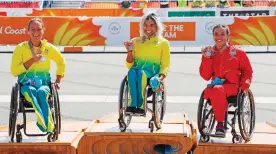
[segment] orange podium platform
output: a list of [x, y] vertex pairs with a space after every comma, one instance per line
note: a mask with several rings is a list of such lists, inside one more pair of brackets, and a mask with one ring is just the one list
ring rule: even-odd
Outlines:
[[[61, 134], [60, 133], [59, 138], [56, 142], [48, 143], [47, 140], [47, 136], [32, 137], [26, 136], [22, 131], [23, 139], [21, 143], [9, 143], [8, 128], [8, 126], [0, 126], [0, 154], [56, 154], [77, 154], [77, 147], [78, 143], [82, 136], [85, 129], [88, 125], [88, 122], [86, 122], [64, 121], [63, 123], [62, 121]], [[27, 133], [30, 134], [37, 133], [41, 134], [42, 132], [38, 130], [37, 126], [36, 126], [35, 122], [28, 122], [27, 125]]]
[[198, 147], [195, 149], [194, 154], [276, 154], [276, 124], [270, 123], [272, 122], [268, 122], [266, 123], [256, 123], [256, 125], [254, 133], [252, 138], [251, 141], [250, 141], [246, 143], [244, 142], [240, 144], [233, 144], [232, 141], [232, 136], [230, 132], [228, 131], [226, 138], [211, 138], [211, 140], [207, 143], [199, 143]]
[[166, 114], [163, 124], [161, 129], [153, 132], [152, 133], [148, 127], [148, 123], [151, 117], [133, 117], [129, 126], [126, 132], [121, 132], [119, 128], [118, 119], [119, 114], [114, 113], [106, 116], [98, 120], [93, 121], [90, 126], [86, 130], [82, 138], [79, 143], [78, 150], [78, 154], [105, 154], [103, 153], [118, 154], [123, 153], [128, 154], [132, 153], [141, 154], [147, 153], [154, 154], [158, 154], [157, 150], [160, 150], [166, 146], [173, 150], [171, 153], [180, 154], [186, 153], [197, 146], [197, 131], [190, 126], [190, 122], [185, 114], [182, 113]]

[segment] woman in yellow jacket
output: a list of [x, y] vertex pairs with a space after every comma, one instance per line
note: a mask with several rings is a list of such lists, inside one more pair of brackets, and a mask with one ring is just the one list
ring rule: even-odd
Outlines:
[[[151, 14], [143, 16], [140, 25], [140, 37], [135, 38], [130, 41], [124, 43], [127, 49], [127, 53], [126, 64], [128, 69], [129, 69], [127, 77], [128, 77], [128, 84], [130, 91], [130, 96], [131, 96], [129, 105], [125, 112], [129, 113], [133, 113], [144, 114], [144, 99], [144, 91], [147, 84], [147, 80], [153, 77], [158, 78], [159, 83], [164, 80], [167, 75], [170, 65], [170, 45], [168, 40], [162, 37], [162, 33], [163, 29], [162, 24], [153, 12]], [[157, 91], [161, 90], [158, 87]]]
[[44, 32], [44, 26], [43, 21], [39, 18], [34, 18], [29, 21], [28, 27], [28, 31], [30, 36], [30, 40], [21, 43], [17, 45], [13, 53], [12, 58], [11, 67], [10, 65], [11, 72], [14, 77], [18, 77], [18, 82], [22, 84], [20, 91], [28, 102], [31, 103], [35, 111], [37, 118], [37, 125], [41, 131], [45, 132], [52, 133], [54, 129], [54, 125], [53, 120], [50, 109], [48, 103], [48, 98], [50, 91], [49, 86], [51, 82], [50, 72], [50, 60], [52, 60], [56, 63], [57, 67], [56, 78], [55, 84], [58, 89], [60, 88], [60, 82], [64, 75], [65, 71], [65, 61], [60, 51], [53, 45], [46, 40], [42, 39]]

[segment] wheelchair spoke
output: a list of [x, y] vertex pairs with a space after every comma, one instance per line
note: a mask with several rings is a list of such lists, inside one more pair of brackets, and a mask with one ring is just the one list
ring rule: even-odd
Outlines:
[[204, 107], [202, 117], [202, 121], [203, 125], [202, 126], [202, 130], [204, 134], [209, 133], [212, 131], [213, 123], [214, 119], [212, 107], [208, 102], [207, 100], [204, 104]]
[[252, 115], [251, 110], [251, 103], [247, 95], [246, 98], [245, 96], [243, 102], [242, 106], [241, 113], [240, 112], [242, 119], [241, 118], [242, 122], [243, 128], [244, 133], [246, 133], [246, 136], [250, 136], [251, 132]]

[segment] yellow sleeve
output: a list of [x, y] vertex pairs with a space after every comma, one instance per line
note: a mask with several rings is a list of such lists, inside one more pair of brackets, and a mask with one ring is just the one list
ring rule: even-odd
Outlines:
[[131, 40], [134, 44], [133, 51], [132, 50], [133, 62], [131, 63], [130, 63], [126, 61], [126, 65], [129, 70], [133, 65], [134, 64], [135, 56], [135, 40], [138, 38], [134, 38]]
[[51, 50], [49, 51], [49, 55], [50, 59], [51, 59], [55, 62], [57, 67], [56, 74], [56, 75], [60, 75], [60, 76], [64, 77], [65, 72], [66, 68], [66, 64], [65, 59], [59, 50], [53, 45], [51, 45]]
[[132, 54], [133, 58], [133, 62], [131, 63], [130, 63], [126, 61], [126, 65], [129, 70], [132, 66], [133, 66], [135, 57], [134, 58], [135, 53], [134, 55], [135, 50], [133, 48]]
[[168, 40], [166, 40], [163, 45], [162, 49], [162, 53], [161, 64], [160, 74], [162, 74], [166, 76], [167, 76], [168, 71], [170, 66], [170, 45]]
[[17, 45], [12, 55], [12, 59], [10, 67], [10, 70], [13, 76], [16, 77], [21, 74], [25, 72], [26, 70], [26, 69], [23, 63], [25, 62], [23, 62], [22, 51], [23, 50], [22, 47], [19, 45]]

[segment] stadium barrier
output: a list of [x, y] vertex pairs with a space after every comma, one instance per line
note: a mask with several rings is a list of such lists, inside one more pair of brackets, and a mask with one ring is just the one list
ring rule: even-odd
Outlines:
[[[212, 29], [216, 24], [225, 24], [229, 26], [231, 33], [230, 42], [235, 45], [271, 46], [276, 45], [276, 28], [275, 26], [276, 16], [260, 16], [256, 17], [221, 17], [205, 18], [201, 17], [193, 18], [160, 18], [164, 24], [164, 37], [170, 41], [171, 46], [177, 47], [190, 46], [204, 46], [213, 44]], [[84, 17], [45, 17], [43, 20], [45, 24], [46, 30], [43, 37], [55, 45], [60, 46], [71, 46], [75, 47], [82, 46], [122, 46], [123, 43], [131, 38], [139, 36], [139, 23], [142, 18], [118, 17], [114, 18]], [[0, 45], [5, 44], [14, 45], [29, 39], [27, 31], [27, 24], [31, 17], [0, 17], [1, 26], [0, 27]]]

